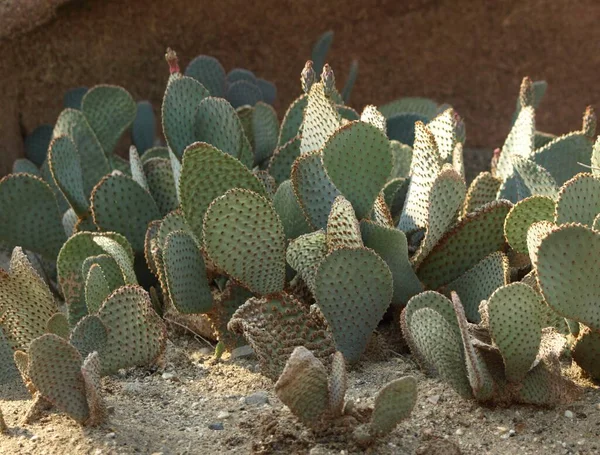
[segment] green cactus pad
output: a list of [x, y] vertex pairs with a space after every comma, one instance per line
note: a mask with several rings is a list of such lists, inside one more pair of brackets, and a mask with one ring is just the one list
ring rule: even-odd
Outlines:
[[468, 188], [462, 213], [462, 217], [469, 213], [473, 212], [477, 209], [495, 200], [502, 181], [488, 172], [482, 172], [477, 175]]
[[328, 387], [329, 391], [329, 409], [332, 415], [337, 416], [341, 416], [345, 402], [345, 396], [347, 389], [347, 384], [348, 380], [345, 360], [341, 352], [337, 352], [332, 356], [331, 371]]
[[142, 162], [143, 163], [153, 158], [164, 158], [169, 159], [169, 150], [167, 147], [157, 146], [158, 147], [153, 147], [145, 151], [140, 157]]
[[169, 148], [175, 153], [177, 157], [181, 157], [186, 147], [196, 141], [195, 127], [197, 107], [202, 100], [209, 95], [208, 90], [201, 84], [191, 77], [180, 77], [170, 80], [164, 95], [162, 107], [162, 121], [163, 131]]
[[59, 336], [65, 339], [69, 338], [70, 329], [67, 317], [62, 313], [55, 313], [46, 323], [46, 332]]
[[13, 162], [12, 173], [28, 173], [41, 178], [41, 173], [39, 168], [35, 164], [29, 160], [24, 158], [20, 158]]
[[334, 345], [331, 335], [322, 324], [320, 319], [308, 311], [307, 307], [293, 296], [285, 293], [269, 298], [251, 298], [234, 313], [228, 325], [228, 329], [236, 333], [243, 334], [252, 347], [258, 358], [261, 366], [261, 373], [275, 381], [282, 372], [289, 357], [297, 346], [303, 346], [313, 352], [316, 357], [329, 364], [329, 356], [335, 352]]
[[92, 241], [101, 247], [101, 248], [113, 258], [118, 265], [125, 283], [126, 284], [137, 284], [137, 279], [134, 270], [134, 258], [132, 254], [129, 245], [124, 245], [116, 238], [112, 238], [108, 236], [95, 236]]
[[90, 412], [90, 418], [84, 423], [89, 426], [94, 426], [102, 423], [105, 419], [107, 415], [107, 409], [100, 394], [101, 386], [101, 367], [100, 358], [98, 352], [93, 352], [86, 357], [82, 366], [81, 371], [84, 379], [86, 399]]
[[52, 140], [49, 148], [48, 163], [54, 179], [64, 196], [79, 216], [85, 215], [89, 208], [89, 202], [84, 192], [83, 179], [80, 162], [79, 154], [72, 140], [67, 136], [61, 136]]
[[406, 97], [387, 103], [379, 108], [380, 112], [387, 118], [399, 113], [411, 113], [420, 114], [427, 118], [426, 122], [435, 117], [438, 111], [438, 107], [437, 103], [429, 99], [417, 97]]
[[39, 168], [46, 159], [48, 147], [52, 138], [53, 125], [45, 124], [37, 127], [28, 135], [26, 136], [24, 141], [25, 157], [31, 161]]
[[566, 404], [571, 403], [580, 396], [580, 388], [561, 374], [560, 362], [554, 358], [543, 359], [528, 373], [516, 395], [516, 401], [522, 403], [543, 406], [554, 406], [558, 404]]
[[285, 238], [281, 222], [273, 206], [266, 198], [252, 191], [236, 188], [229, 191], [212, 202], [205, 215], [203, 227], [203, 242], [207, 256], [212, 263], [252, 291], [264, 295], [282, 292], [285, 279]]
[[148, 191], [149, 191], [148, 185], [144, 171], [143, 167], [143, 163], [141, 159], [135, 146], [131, 146], [129, 150], [129, 162], [130, 166], [131, 176], [141, 187]]
[[542, 240], [556, 225], [554, 223], [547, 221], [539, 221], [531, 224], [527, 232], [527, 249], [529, 253], [530, 262], [534, 267], [537, 263], [537, 256], [539, 247]]
[[421, 242], [419, 249], [412, 260], [412, 264], [420, 264], [449, 229], [456, 221], [460, 211], [464, 204], [466, 193], [466, 187], [463, 179], [450, 165], [445, 165], [434, 181], [429, 194], [429, 199], [427, 221], [427, 226], [425, 236]]
[[154, 259], [154, 255], [162, 248], [158, 243], [158, 233], [161, 226], [162, 222], [161, 220], [157, 220], [150, 223], [147, 230], [144, 243], [144, 257], [148, 266], [150, 270], [154, 275], [158, 277], [158, 270], [157, 265]]
[[413, 154], [413, 151], [411, 147], [395, 140], [389, 141], [390, 149], [392, 153], [393, 165], [391, 174], [391, 178], [401, 177], [406, 178], [409, 176], [411, 163]]
[[166, 330], [163, 322], [152, 308], [148, 293], [139, 286], [122, 286], [107, 298], [97, 314], [107, 328], [107, 341], [100, 353], [102, 361], [102, 375], [112, 374], [120, 369], [151, 364], [164, 352], [166, 340]]
[[317, 229], [326, 228], [328, 217], [334, 200], [340, 193], [328, 176], [323, 164], [322, 155], [320, 151], [316, 151], [311, 153], [306, 153], [297, 158], [292, 167], [291, 178], [295, 194], [310, 224]]
[[256, 83], [262, 94], [264, 101], [272, 106], [274, 104], [277, 98], [277, 89], [275, 85], [271, 82], [261, 78], [257, 78]]
[[90, 268], [86, 277], [85, 286], [85, 297], [87, 309], [89, 314], [93, 314], [97, 312], [105, 299], [110, 295], [113, 290], [110, 287], [100, 265], [94, 263]]
[[13, 390], [20, 395], [25, 395], [26, 391], [20, 373], [15, 364], [14, 359], [14, 352], [5, 335], [0, 325], [0, 364], [2, 367], [0, 370], [0, 390], [2, 390], [0, 397], [4, 397], [4, 392], [12, 392]]
[[159, 210], [150, 193], [137, 184], [133, 179], [125, 175], [111, 174], [104, 177], [94, 189], [91, 198], [92, 211], [95, 223], [101, 230], [118, 232], [126, 237], [136, 252], [143, 252], [144, 246], [144, 238], [148, 224], [152, 221], [161, 218]]
[[131, 130], [131, 136], [133, 144], [135, 145], [140, 154], [143, 154], [154, 147], [154, 145], [156, 134], [156, 119], [152, 104], [148, 101], [141, 101], [137, 103], [136, 110], [136, 115]]
[[392, 159], [388, 140], [383, 132], [371, 124], [359, 121], [350, 123], [338, 129], [327, 141], [324, 145], [322, 153], [323, 164], [332, 182], [338, 189], [352, 204], [359, 219], [366, 217], [370, 212], [376, 199], [390, 175], [392, 168]]
[[416, 275], [409, 261], [408, 249], [406, 236], [403, 232], [396, 229], [380, 225], [371, 221], [363, 220], [360, 224], [362, 239], [365, 246], [375, 251], [387, 264], [392, 274], [393, 280], [393, 291], [392, 304], [400, 306], [404, 306], [411, 297], [423, 291], [423, 287]]
[[502, 151], [497, 166], [497, 176], [504, 180], [510, 177], [513, 173], [512, 157], [519, 156], [526, 158], [530, 158], [534, 150], [535, 120], [535, 112], [532, 106], [527, 106], [520, 111], [502, 148]]
[[540, 308], [543, 303], [541, 296], [528, 285], [521, 283], [512, 283], [496, 290], [488, 299], [489, 326], [494, 343], [500, 350], [504, 361], [506, 378], [509, 382], [520, 383], [531, 368], [540, 347], [542, 324], [542, 316]]
[[70, 237], [61, 249], [57, 259], [57, 268], [58, 282], [62, 291], [68, 310], [70, 323], [73, 327], [80, 318], [87, 314], [87, 307], [85, 301], [85, 279], [88, 275], [83, 276], [82, 267], [83, 263], [88, 257], [104, 254], [105, 252], [101, 247], [94, 242], [94, 237], [99, 236], [107, 236], [114, 239], [122, 245], [129, 253], [133, 259], [133, 253], [127, 241], [122, 235], [114, 233], [101, 233], [81, 232]]
[[389, 181], [383, 189], [384, 200], [389, 209], [395, 224], [398, 223], [405, 201], [410, 181], [410, 178], [396, 178]]
[[40, 178], [27, 174], [10, 174], [0, 180], [0, 223], [0, 242], [10, 246], [21, 246], [26, 249], [39, 253], [49, 260], [56, 258], [57, 254], [66, 238], [56, 200], [51, 188]]
[[510, 211], [506, 218], [504, 229], [506, 238], [511, 247], [516, 251], [522, 253], [528, 253], [527, 244], [527, 231], [532, 224], [539, 221], [550, 221], [554, 220], [555, 204], [551, 198], [544, 196], [532, 196], [518, 202]]
[[322, 425], [321, 420], [329, 409], [329, 396], [327, 371], [324, 365], [307, 349], [303, 346], [298, 346], [293, 351], [281, 375], [275, 385], [275, 392], [277, 396], [292, 412], [304, 424], [312, 428], [317, 428]]
[[561, 186], [568, 180], [581, 171], [581, 164], [589, 166], [591, 162], [593, 143], [591, 139], [582, 131], [578, 131], [556, 138], [541, 148], [537, 150], [532, 158], [534, 162], [547, 170], [552, 176], [558, 185]]
[[324, 231], [321, 230], [302, 235], [290, 242], [286, 252], [286, 258], [287, 262], [292, 268], [298, 272], [300, 276], [309, 287], [310, 289], [314, 289], [314, 280], [316, 273], [318, 267], [327, 254], [327, 238]]
[[218, 299], [215, 299], [212, 309], [206, 314], [211, 322], [212, 326], [218, 337], [219, 342], [223, 344], [228, 351], [231, 351], [237, 347], [247, 344], [243, 336], [232, 331], [228, 330], [227, 326], [236, 310], [254, 295], [246, 289], [229, 280]]
[[318, 267], [315, 279], [315, 298], [332, 331], [337, 348], [349, 363], [356, 363], [365, 349], [373, 331], [380, 321], [391, 302], [393, 291], [393, 281], [391, 272], [386, 263], [374, 252], [366, 248], [358, 248], [354, 249], [340, 248], [328, 254]]
[[222, 195], [228, 190], [234, 188], [245, 188], [260, 194], [266, 195], [264, 187], [258, 179], [238, 160], [206, 143], [196, 143], [187, 148], [184, 156], [180, 184], [181, 206], [187, 221], [194, 234], [198, 239], [202, 238], [202, 225], [204, 216], [211, 202], [216, 198]]
[[103, 85], [99, 85], [90, 89], [82, 99], [82, 110], [104, 151], [108, 155], [112, 153], [121, 136], [133, 123], [135, 119], [137, 110], [137, 105], [129, 93], [124, 89], [117, 86]]
[[253, 173], [261, 182], [266, 191], [268, 197], [271, 201], [277, 189], [277, 185], [274, 178], [265, 170], [261, 170], [257, 168], [253, 169]]
[[545, 168], [529, 159], [518, 156], [513, 156], [512, 160], [514, 171], [517, 176], [517, 188], [518, 200], [533, 195], [541, 195], [556, 199], [558, 192], [558, 187], [554, 178]]
[[61, 112], [54, 127], [53, 134], [53, 138], [64, 136], [69, 136], [75, 144], [76, 149], [79, 153], [85, 195], [89, 196], [95, 184], [106, 174], [110, 171], [110, 166], [102, 146], [85, 116], [81, 111], [72, 109], [66, 109]]
[[201, 253], [194, 239], [185, 231], [179, 230], [170, 233], [167, 237], [163, 249], [163, 257], [169, 294], [171, 301], [178, 311], [185, 314], [196, 313], [205, 313], [212, 308], [213, 302], [211, 290], [206, 277], [206, 267]]
[[288, 107], [281, 124], [278, 141], [280, 147], [301, 134], [301, 128], [304, 115], [304, 111], [308, 102], [308, 95], [303, 94], [292, 102], [292, 104]]
[[20, 247], [15, 247], [12, 253], [9, 272], [0, 269], [0, 324], [13, 349], [27, 349], [28, 344], [35, 338], [45, 333], [47, 321], [57, 312], [57, 307], [50, 289], [34, 269], [23, 251]]
[[379, 195], [375, 201], [373, 208], [370, 215], [369, 215], [368, 219], [373, 221], [383, 226], [394, 226], [394, 221], [390, 209], [386, 204], [385, 195], [382, 191]]
[[464, 155], [463, 151], [464, 147], [463, 143], [458, 142], [455, 147], [452, 154], [452, 165], [455, 171], [464, 179], [466, 174], [465, 175]]
[[165, 244], [167, 236], [172, 232], [178, 230], [182, 230], [186, 231], [191, 234], [192, 234], [191, 230], [185, 218], [180, 210], [175, 210], [164, 217], [160, 225], [157, 235], [157, 246], [162, 250]]
[[64, 339], [52, 334], [46, 334], [32, 341], [28, 351], [29, 357], [29, 374], [33, 383], [42, 396], [79, 423], [83, 423], [89, 418], [90, 413], [85, 393], [85, 385], [81, 370], [83, 360], [80, 353]]
[[253, 144], [254, 156], [254, 164], [258, 164], [262, 163], [270, 157], [277, 146], [279, 130], [279, 124], [277, 114], [271, 105], [259, 101], [255, 106], [252, 115]]
[[[89, 271], [94, 264], [96, 264], [100, 266], [107, 284], [111, 292], [121, 286], [125, 284], [124, 274], [121, 268], [114, 258], [114, 257], [108, 254], [98, 254], [100, 255], [90, 256], [85, 259], [82, 264], [82, 276], [87, 278]], [[132, 277], [130, 275], [131, 269], [127, 270], [129, 281]], [[131, 264], [129, 258], [124, 264]], [[120, 263], [124, 262], [121, 258]]]
[[465, 217], [452, 229], [445, 234], [419, 266], [417, 274], [426, 287], [435, 289], [454, 280], [471, 268], [488, 255], [496, 251], [501, 251], [506, 247], [503, 233], [504, 220], [512, 205], [507, 201], [500, 200], [486, 205]]
[[501, 252], [494, 252], [479, 262], [472, 268], [450, 283], [445, 286], [447, 292], [455, 291], [459, 296], [464, 308], [464, 311], [468, 320], [474, 323], [479, 323], [481, 319], [479, 312], [479, 306], [482, 300], [487, 300], [496, 289], [509, 283], [510, 275], [509, 264], [507, 256]]
[[301, 154], [316, 151], [321, 149], [329, 137], [338, 129], [341, 124], [341, 118], [337, 110], [333, 101], [325, 95], [322, 82], [317, 82], [312, 85], [309, 93], [306, 107], [304, 110], [304, 116], [302, 126], [302, 137], [300, 149]]
[[438, 151], [434, 136], [422, 122], [415, 123], [415, 139], [413, 151], [413, 159], [411, 165], [411, 177], [404, 207], [398, 227], [405, 232], [410, 232], [426, 227], [428, 215], [428, 206], [429, 194], [437, 176], [442, 169], [443, 161]]
[[88, 315], [81, 319], [74, 328], [71, 334], [69, 342], [79, 351], [82, 357], [86, 357], [91, 353], [95, 351], [102, 352], [105, 348], [108, 337], [107, 327], [105, 325], [99, 317], [95, 315]]
[[69, 204], [64, 197], [64, 196], [54, 180], [47, 160], [45, 160], [40, 167], [40, 171], [41, 177], [50, 187], [55, 197], [59, 212], [64, 214], [64, 212], [71, 208]]
[[457, 122], [454, 109], [448, 108], [429, 122], [427, 126], [433, 135], [435, 139], [441, 159], [446, 162], [451, 162], [452, 160], [454, 150], [457, 143], [457, 133], [456, 135]]
[[388, 383], [378, 392], [374, 402], [374, 407], [370, 422], [370, 431], [373, 435], [382, 436], [391, 432], [400, 421], [408, 417], [416, 404], [417, 398], [417, 380], [411, 376], [407, 376]]
[[305, 217], [294, 193], [291, 180], [285, 180], [278, 188], [273, 199], [273, 205], [282, 223], [285, 234], [287, 239], [293, 239], [312, 230]]
[[155, 158], [149, 160], [144, 163], [143, 168], [148, 186], [149, 191], [155, 201], [160, 213], [164, 215], [177, 208], [179, 203], [174, 175], [171, 160], [160, 158]]
[[585, 329], [579, 336], [573, 349], [573, 358], [578, 365], [589, 375], [596, 380], [600, 379], [600, 332], [587, 329]]
[[257, 85], [246, 80], [237, 80], [228, 86], [226, 94], [226, 98], [231, 105], [235, 108], [247, 105], [252, 106], [256, 105], [258, 102], [263, 101], [263, 95]]
[[564, 184], [560, 190], [556, 206], [556, 213], [555, 224], [561, 224], [575, 222], [583, 224], [589, 227], [593, 227], [595, 217], [600, 213], [600, 178], [591, 174], [578, 174]]
[[315, 44], [313, 45], [311, 53], [311, 58], [314, 62], [314, 69], [318, 76], [321, 72], [323, 67], [326, 62], [326, 58], [331, 46], [333, 41], [334, 33], [332, 30], [328, 30], [319, 36]]
[[229, 84], [232, 84], [238, 81], [242, 80], [247, 81], [256, 85], [257, 79], [253, 72], [249, 70], [242, 68], [234, 68], [226, 75], [226, 79]]
[[196, 111], [195, 124], [195, 134], [196, 140], [210, 144], [221, 151], [241, 160], [242, 148], [250, 146], [244, 132], [241, 121], [232, 106], [224, 99], [212, 97], [207, 97], [200, 102]]
[[360, 120], [360, 116], [356, 110], [348, 106], [342, 105], [336, 105], [336, 108], [342, 120], [342, 123], [345, 123], [345, 121], [355, 121]]
[[415, 125], [419, 122], [426, 123], [430, 118], [420, 114], [403, 112], [387, 117], [387, 133], [390, 140], [396, 140], [411, 147], [414, 145], [416, 137]]
[[342, 196], [337, 196], [333, 204], [329, 215], [326, 234], [328, 251], [330, 252], [338, 248], [359, 248], [363, 246], [359, 224], [352, 205], [349, 201]]
[[193, 59], [188, 65], [185, 71], [185, 75], [193, 78], [199, 82], [209, 91], [211, 96], [220, 97], [224, 97], [226, 88], [226, 73], [219, 60], [214, 57], [205, 55], [200, 55]]
[[380, 130], [386, 135], [386, 120], [384, 116], [379, 111], [376, 106], [372, 105], [366, 105], [361, 114], [360, 119], [363, 122], [368, 123], [376, 127]]
[[565, 317], [582, 323], [596, 331], [600, 330], [600, 311], [598, 311], [598, 302], [600, 298], [600, 289], [597, 278], [598, 263], [600, 256], [600, 233], [582, 225], [572, 224], [566, 224], [555, 228], [545, 235], [541, 241], [537, 254], [536, 267], [539, 285], [546, 302], [558, 313]]
[[70, 237], [72, 235], [76, 232], [76, 226], [80, 221], [77, 215], [72, 208], [70, 208], [63, 213], [62, 219], [62, 223], [66, 237]]

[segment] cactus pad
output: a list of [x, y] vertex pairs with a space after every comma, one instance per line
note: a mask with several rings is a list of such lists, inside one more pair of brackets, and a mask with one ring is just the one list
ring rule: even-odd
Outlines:
[[591, 174], [578, 174], [564, 184], [560, 190], [556, 206], [556, 215], [555, 224], [561, 224], [574, 222], [583, 224], [593, 228], [594, 219], [600, 212], [600, 178]]
[[199, 82], [209, 91], [211, 96], [220, 97], [224, 97], [226, 88], [226, 73], [219, 60], [213, 57], [205, 55], [200, 55], [193, 59], [188, 65], [185, 71], [185, 75], [193, 78]]
[[271, 105], [262, 102], [256, 104], [252, 113], [252, 121], [254, 158], [254, 164], [258, 164], [262, 163], [270, 157], [277, 146], [279, 130], [279, 124], [277, 114]]
[[351, 248], [359, 248], [363, 246], [359, 224], [354, 211], [352, 204], [342, 196], [338, 196], [333, 203], [328, 220], [326, 233], [328, 250], [330, 252], [335, 249], [344, 247]]
[[348, 380], [347, 376], [345, 360], [341, 352], [338, 351], [333, 355], [331, 365], [331, 373], [329, 381], [329, 408], [332, 415], [337, 416], [341, 416], [345, 402], [345, 396], [347, 389], [347, 384]]
[[293, 239], [312, 230], [305, 217], [294, 193], [291, 180], [285, 180], [278, 188], [273, 199], [273, 205], [282, 223], [285, 234], [287, 239]]
[[477, 175], [468, 188], [462, 213], [463, 218], [467, 214], [472, 212], [484, 205], [495, 200], [502, 181], [498, 179], [488, 172], [482, 172]]
[[328, 254], [318, 267], [315, 279], [315, 297], [318, 305], [331, 328], [337, 349], [342, 353], [348, 362], [353, 363], [357, 362], [367, 345], [373, 331], [380, 321], [391, 302], [393, 291], [392, 275], [387, 265], [376, 253], [366, 248], [358, 248], [354, 249], [340, 248]]
[[452, 108], [448, 108], [429, 122], [427, 126], [433, 135], [435, 139], [439, 152], [441, 158], [446, 162], [451, 162], [453, 157], [454, 150], [457, 143], [457, 124], [456, 113]]
[[352, 204], [359, 219], [366, 217], [370, 212], [376, 199], [386, 182], [392, 170], [392, 158], [387, 138], [383, 132], [371, 124], [359, 121], [350, 123], [340, 128], [328, 139], [323, 148], [322, 155], [323, 164], [332, 182], [338, 189]]
[[152, 104], [148, 101], [141, 101], [137, 103], [136, 110], [136, 115], [132, 127], [131, 135], [133, 144], [135, 145], [140, 154], [144, 154], [147, 151], [153, 148], [156, 135], [156, 119]]
[[430, 119], [422, 114], [403, 112], [387, 117], [387, 133], [390, 140], [396, 140], [413, 148], [416, 138], [416, 132], [415, 125], [419, 122], [425, 123]]
[[338, 129], [341, 124], [341, 119], [333, 101], [325, 95], [323, 83], [319, 82], [313, 84], [308, 95], [307, 105], [304, 111], [304, 115], [302, 127], [302, 137], [300, 149], [302, 155], [303, 154], [321, 149], [329, 137]]
[[573, 351], [573, 358], [577, 364], [593, 378], [597, 380], [600, 379], [600, 332], [591, 330], [587, 327], [579, 336], [575, 344]]
[[384, 116], [378, 110], [375, 105], [367, 105], [363, 110], [359, 119], [363, 122], [368, 123], [376, 127], [380, 130], [386, 135], [386, 120]]
[[513, 173], [512, 157], [519, 156], [527, 158], [532, 156], [534, 148], [535, 122], [535, 112], [532, 106], [527, 106], [521, 109], [515, 121], [503, 146], [497, 166], [497, 176], [504, 180], [510, 177]]
[[527, 232], [527, 249], [529, 253], [530, 262], [534, 267], [537, 263], [537, 255], [540, 244], [544, 237], [556, 226], [554, 223], [547, 221], [539, 221], [531, 224]]
[[[155, 158], [145, 162], [143, 167], [150, 193], [155, 201], [160, 213], [164, 215], [177, 208], [179, 204], [175, 177], [171, 160], [160, 158]], [[175, 161], [178, 158], [174, 157]]]
[[541, 148], [537, 150], [532, 158], [535, 163], [548, 170], [558, 185], [562, 185], [573, 176], [581, 171], [581, 164], [589, 166], [591, 161], [593, 142], [583, 131], [578, 131], [557, 138], [548, 143]]
[[87, 213], [89, 206], [88, 200], [84, 192], [83, 179], [80, 162], [79, 154], [72, 140], [67, 136], [61, 136], [54, 139], [51, 143], [49, 149], [48, 163], [54, 179], [66, 199], [78, 215], [82, 216]]
[[252, 291], [264, 295], [282, 292], [285, 279], [285, 238], [280, 220], [271, 203], [262, 196], [252, 191], [236, 188], [229, 191], [212, 202], [205, 215], [203, 227], [204, 248], [209, 259], [219, 268]]
[[129, 161], [131, 176], [139, 185], [147, 191], [149, 191], [148, 185], [146, 179], [143, 168], [143, 163], [137, 150], [135, 146], [131, 146], [129, 150]]
[[81, 319], [74, 328], [71, 334], [69, 342], [79, 351], [83, 358], [95, 351], [102, 352], [106, 345], [108, 335], [107, 328], [100, 318], [95, 315], [88, 315]]
[[125, 284], [137, 284], [137, 279], [133, 267], [134, 258], [131, 252], [131, 249], [128, 244], [124, 245], [118, 241], [118, 238], [112, 238], [108, 236], [95, 236], [92, 241], [100, 246], [103, 250], [111, 256], [117, 264], [121, 272]]
[[292, 102], [292, 104], [288, 107], [281, 124], [278, 141], [280, 147], [288, 142], [300, 134], [304, 115], [304, 109], [306, 108], [308, 101], [307, 95], [303, 94]]
[[370, 422], [370, 430], [372, 434], [380, 436], [387, 434], [392, 431], [399, 422], [409, 416], [416, 403], [417, 397], [417, 382], [415, 378], [411, 376], [407, 376], [388, 383], [380, 390], [375, 398], [373, 413]]
[[46, 159], [48, 147], [51, 141], [52, 137], [53, 126], [48, 124], [44, 124], [35, 128], [30, 134], [26, 136], [24, 141], [25, 157], [35, 164], [39, 168]]
[[514, 250], [521, 253], [528, 253], [527, 244], [527, 231], [532, 224], [539, 221], [550, 221], [554, 220], [555, 204], [551, 198], [544, 196], [532, 196], [518, 202], [510, 211], [506, 218], [504, 227], [506, 240]]
[[242, 335], [228, 330], [227, 326], [233, 315], [237, 309], [254, 295], [246, 289], [237, 285], [230, 280], [226, 284], [225, 288], [218, 298], [215, 300], [211, 311], [206, 314], [211, 322], [212, 326], [218, 337], [219, 342], [223, 344], [228, 351], [231, 351], [237, 347], [247, 344]]
[[256, 84], [246, 80], [236, 80], [228, 86], [226, 94], [226, 97], [229, 102], [235, 108], [247, 105], [253, 106], [264, 99], [262, 93]]
[[269, 174], [273, 177], [278, 185], [284, 181], [290, 179], [292, 166], [296, 158], [300, 156], [300, 148], [301, 138], [297, 136], [275, 149], [270, 159], [268, 169]]
[[62, 313], [55, 313], [46, 323], [46, 332], [54, 334], [68, 340], [70, 329], [67, 317]]
[[89, 314], [93, 314], [98, 311], [103, 301], [110, 295], [113, 290], [110, 288], [106, 278], [100, 265], [94, 263], [90, 268], [86, 277], [85, 286], [85, 297], [87, 309]]
[[314, 289], [314, 280], [318, 266], [328, 253], [326, 232], [320, 230], [300, 236], [291, 242], [288, 247], [286, 253], [286, 259], [288, 263], [300, 276], [309, 287], [310, 289]]

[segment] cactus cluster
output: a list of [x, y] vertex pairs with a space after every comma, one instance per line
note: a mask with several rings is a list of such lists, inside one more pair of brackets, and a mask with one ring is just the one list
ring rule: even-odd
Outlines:
[[[580, 389], [561, 374], [560, 361], [565, 351], [591, 376], [600, 379], [600, 317], [598, 313], [597, 258], [600, 251], [600, 140], [594, 144], [595, 116], [590, 107], [585, 111], [582, 130], [558, 137], [535, 130], [535, 111], [545, 91], [545, 83], [524, 79], [508, 138], [494, 156], [490, 172], [482, 172], [467, 186], [464, 175], [465, 124], [452, 107], [421, 98], [405, 98], [380, 106], [367, 105], [360, 114], [347, 104], [358, 66], [354, 65], [341, 94], [332, 68], [324, 59], [333, 36], [324, 34], [300, 75], [302, 94], [290, 104], [281, 122], [271, 105], [275, 87], [244, 69], [226, 73], [216, 59], [200, 55], [182, 73], [175, 52], [167, 50], [169, 73], [161, 111], [164, 146], [156, 137], [154, 112], [147, 102], [136, 103], [122, 87], [104, 86], [70, 91], [55, 126], [38, 128], [26, 141], [28, 159], [15, 162], [14, 173], [0, 180], [0, 243], [13, 250], [9, 271], [0, 271], [0, 383], [26, 387], [35, 398], [28, 419], [52, 405], [84, 424], [96, 424], [103, 419], [100, 378], [126, 368], [157, 363], [166, 345], [166, 325], [161, 316], [185, 321], [205, 317], [225, 350], [249, 343], [260, 361], [261, 372], [276, 382], [275, 392], [299, 419], [319, 435], [323, 427], [365, 446], [391, 431], [416, 405], [416, 381], [409, 376], [389, 383], [377, 394], [373, 409], [359, 409], [346, 399], [346, 368], [359, 362], [384, 316], [402, 334], [420, 367], [445, 379], [461, 396], [495, 404], [525, 403], [550, 405], [571, 400]], [[116, 152], [123, 133], [130, 130], [132, 144], [127, 161]]]

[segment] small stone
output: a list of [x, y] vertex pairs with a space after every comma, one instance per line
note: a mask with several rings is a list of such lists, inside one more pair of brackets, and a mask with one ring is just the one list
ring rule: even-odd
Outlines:
[[460, 428], [459, 428], [455, 431], [455, 435], [460, 436], [464, 435], [464, 430]]
[[231, 359], [233, 359], [250, 356], [254, 354], [254, 352], [250, 345], [246, 345], [234, 349], [231, 353]]
[[149, 455], [164, 455], [164, 452], [154, 452]]
[[430, 403], [434, 404], [434, 405], [438, 403], [440, 399], [440, 395], [438, 393], [437, 395], [433, 395], [428, 397], [427, 399]]
[[508, 433], [509, 437], [512, 437], [516, 435], [516, 431], [514, 429], [510, 429]]
[[143, 393], [143, 385], [138, 382], [128, 382], [123, 385], [123, 390], [122, 388], [123, 393], [131, 395], [139, 395]]
[[574, 413], [572, 411], [568, 410], [566, 410], [564, 414], [565, 417], [571, 419], [575, 418], [574, 417]]
[[510, 430], [507, 427], [499, 426], [498, 425], [497, 429], [500, 433], [501, 434], [507, 433]]
[[579, 446], [585, 445], [585, 440], [583, 439], [581, 439], [577, 441], [577, 445], [581, 445]]
[[174, 380], [176, 377], [174, 373], [172, 372], [166, 372], [162, 374], [162, 379], [167, 380]]
[[34, 442], [40, 439], [39, 435], [35, 434], [31, 436], [30, 440], [33, 442]]
[[226, 411], [222, 411], [217, 414], [217, 419], [219, 419], [219, 420], [228, 418], [230, 416], [229, 412]]
[[268, 393], [265, 391], [258, 391], [244, 398], [244, 403], [248, 405], [261, 405], [266, 404], [269, 402], [268, 397]]
[[96, 449], [94, 453], [94, 455], [102, 455], [103, 452], [102, 449]]
[[212, 356], [214, 353], [214, 349], [212, 349], [208, 347], [203, 347], [199, 349], [198, 348], [198, 352], [203, 355], [205, 355]]
[[223, 423], [219, 422], [214, 422], [216, 423], [211, 423], [208, 425], [208, 429], [217, 431], [224, 430], [224, 428]]
[[312, 448], [311, 448], [309, 452], [309, 455], [325, 455], [328, 453], [327, 449], [321, 446], [316, 446]]
[[106, 438], [111, 439], [115, 439], [116, 437], [116, 433], [112, 432], [107, 434], [106, 433]]

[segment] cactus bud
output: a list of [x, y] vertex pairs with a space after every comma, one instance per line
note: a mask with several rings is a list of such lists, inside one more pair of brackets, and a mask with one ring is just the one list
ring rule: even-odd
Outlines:
[[313, 60], [308, 60], [305, 65], [301, 73], [301, 80], [303, 91], [307, 94], [310, 90], [310, 89], [314, 83], [316, 78], [315, 72], [313, 68]]
[[176, 52], [172, 49], [171, 48], [167, 48], [166, 52], [165, 57], [166, 60], [169, 65], [170, 74], [172, 75], [175, 74], [180, 73], [180, 69]]
[[522, 107], [532, 106], [534, 101], [534, 96], [533, 83], [530, 77], [524, 77], [521, 84], [520, 89], [519, 97], [520, 103]]
[[335, 78], [334, 73], [332, 69], [328, 63], [326, 63], [323, 68], [321, 76], [321, 79], [323, 83], [325, 96], [330, 96], [335, 86]]
[[594, 110], [591, 106], [587, 106], [583, 118], [582, 132], [588, 137], [593, 139], [596, 133], [596, 128], [597, 118]]
[[501, 153], [501, 149], [500, 148], [496, 148], [493, 153], [493, 154], [490, 167], [491, 167], [491, 174], [496, 177], [496, 172]]

